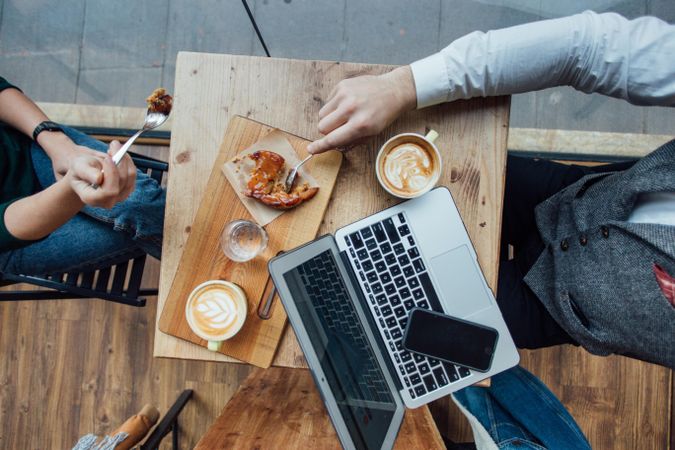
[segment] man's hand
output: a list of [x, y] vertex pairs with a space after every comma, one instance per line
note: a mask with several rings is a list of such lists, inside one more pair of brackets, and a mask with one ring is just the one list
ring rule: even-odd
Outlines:
[[408, 65], [379, 76], [363, 76], [343, 80], [333, 89], [326, 103], [319, 113], [319, 132], [325, 136], [307, 146], [310, 153], [321, 153], [330, 149], [346, 145], [360, 138], [377, 134], [396, 119], [399, 115], [416, 107], [416, 93], [413, 76]]
[[[125, 155], [118, 167], [114, 164], [111, 157], [121, 146], [119, 142], [112, 141], [107, 155], [100, 154], [92, 155], [84, 153], [72, 159], [68, 170], [65, 176], [73, 190], [85, 205], [107, 208], [111, 208], [116, 204], [126, 199], [134, 191], [136, 178], [136, 169], [129, 155]], [[94, 189], [94, 185], [99, 186]]]

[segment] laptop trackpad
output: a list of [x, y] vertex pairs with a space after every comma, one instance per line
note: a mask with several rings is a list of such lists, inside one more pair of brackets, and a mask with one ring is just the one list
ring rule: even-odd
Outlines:
[[480, 275], [478, 267], [466, 245], [463, 245], [431, 259], [432, 268], [442, 297], [445, 301], [446, 313], [459, 318], [463, 318], [492, 305], [490, 297], [486, 291]]

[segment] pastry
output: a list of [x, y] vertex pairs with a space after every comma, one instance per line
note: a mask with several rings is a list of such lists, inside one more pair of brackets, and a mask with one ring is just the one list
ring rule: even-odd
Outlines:
[[156, 112], [168, 115], [170, 114], [172, 107], [172, 97], [165, 92], [167, 91], [163, 88], [157, 88], [146, 100], [148, 105], [148, 109], [152, 112]]
[[266, 205], [276, 209], [290, 209], [314, 197], [318, 191], [319, 187], [311, 187], [306, 182], [296, 186], [289, 192], [285, 192], [284, 185], [284, 177], [286, 173], [284, 169], [285, 161], [281, 155], [267, 150], [259, 150], [247, 156], [256, 163], [243, 195], [257, 200]]

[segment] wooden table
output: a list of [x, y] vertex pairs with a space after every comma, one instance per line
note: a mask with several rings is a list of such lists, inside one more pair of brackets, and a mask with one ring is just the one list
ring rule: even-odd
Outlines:
[[[180, 52], [177, 60], [169, 177], [158, 305], [161, 312], [210, 172], [230, 117], [239, 114], [310, 139], [320, 138], [317, 128], [318, 112], [333, 87], [343, 78], [366, 74], [378, 74], [391, 70], [390, 66]], [[423, 134], [427, 126], [441, 134], [436, 142], [443, 155], [443, 172], [439, 183], [450, 188], [475, 247], [489, 286], [496, 287], [509, 110], [509, 97], [494, 97], [441, 105], [406, 114], [377, 136], [367, 141], [364, 148], [357, 148], [347, 153], [319, 234], [334, 232], [338, 228], [394, 204], [395, 200], [380, 188], [375, 177], [374, 160], [376, 150], [393, 134], [412, 131]], [[155, 330], [154, 356], [190, 359], [229, 361], [233, 359]], [[304, 367], [305, 362], [292, 330], [289, 326], [274, 361], [275, 366]]]
[[[256, 369], [241, 385], [214, 423], [196, 445], [195, 450], [236, 449], [269, 449], [273, 448], [290, 449], [341, 449], [339, 441], [308, 370], [281, 368], [271, 368], [266, 370]], [[394, 448], [403, 450], [412, 449], [444, 449], [445, 446], [428, 409], [424, 407], [406, 411], [405, 419], [399, 431]]]
[[[177, 61], [170, 164], [158, 304], [158, 318], [162, 310], [195, 215], [230, 117], [239, 114], [309, 139], [318, 139], [318, 112], [333, 87], [342, 79], [365, 74], [379, 74], [391, 70], [392, 66], [329, 62], [292, 60], [242, 56], [190, 53], [180, 52]], [[428, 126], [441, 134], [436, 142], [443, 156], [443, 171], [439, 183], [450, 188], [475, 247], [488, 283], [495, 289], [497, 277], [509, 112], [509, 97], [494, 97], [441, 105], [406, 114], [377, 136], [367, 141], [364, 146], [347, 153], [319, 233], [332, 233], [338, 228], [394, 204], [395, 200], [380, 188], [375, 176], [374, 161], [377, 149], [393, 134], [412, 131], [423, 134]], [[234, 360], [163, 333], [156, 328], [153, 356], [220, 361]], [[292, 330], [288, 327], [273, 364], [288, 367], [307, 367]], [[456, 428], [461, 413], [451, 408], [448, 398], [434, 403], [444, 430], [448, 424]], [[404, 427], [408, 427], [411, 420], [407, 414]], [[427, 407], [419, 409], [428, 415]]]

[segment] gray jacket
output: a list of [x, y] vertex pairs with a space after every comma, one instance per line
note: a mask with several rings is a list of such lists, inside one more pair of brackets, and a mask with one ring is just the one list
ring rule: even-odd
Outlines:
[[587, 176], [537, 206], [536, 217], [538, 227], [546, 248], [524, 279], [561, 326], [579, 343], [592, 353], [603, 355], [618, 353], [675, 368], [675, 310], [658, 286], [653, 269], [654, 262], [665, 269], [671, 276], [675, 276], [675, 226], [627, 223], [638, 193], [675, 191], [675, 141], [671, 141], [653, 152], [625, 171]]

